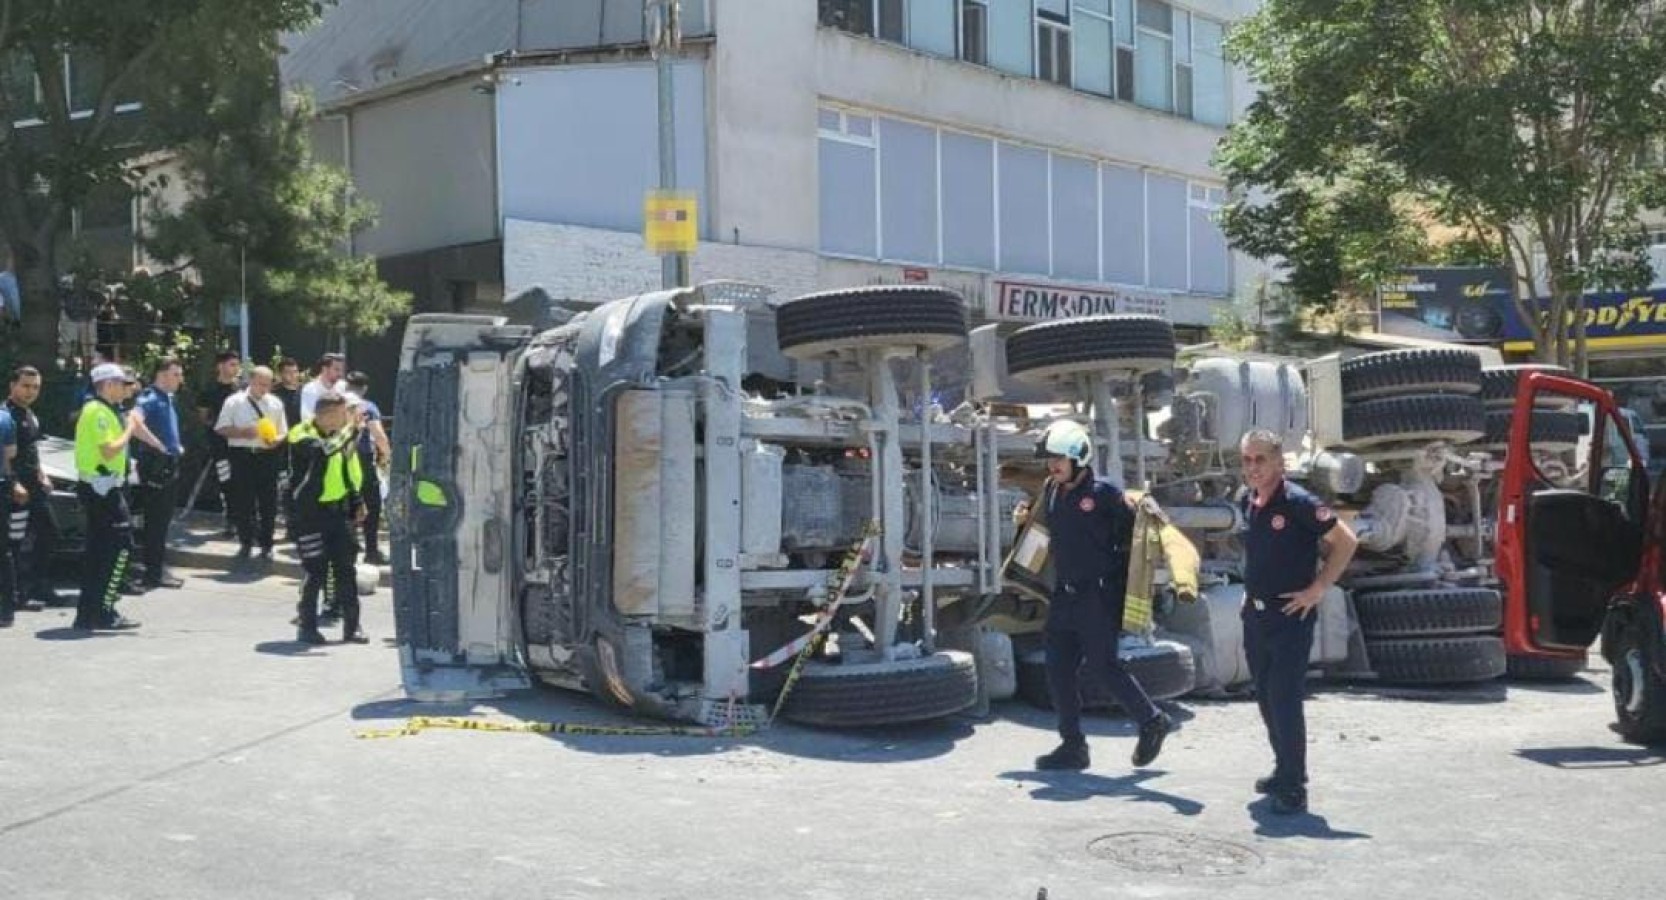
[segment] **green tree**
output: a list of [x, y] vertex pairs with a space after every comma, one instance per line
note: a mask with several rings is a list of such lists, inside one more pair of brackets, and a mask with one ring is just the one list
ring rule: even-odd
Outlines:
[[[1441, 256], [1411, 234], [1435, 223], [1461, 229], [1465, 256], [1477, 247], [1496, 246], [1516, 272], [1515, 303], [1531, 331], [1539, 359], [1584, 367], [1585, 291], [1639, 287], [1650, 279], [1642, 238], [1645, 211], [1666, 207], [1666, 179], [1649, 158], [1650, 143], [1666, 129], [1666, 10], [1652, 0], [1270, 0], [1235, 30], [1229, 49], [1263, 90], [1220, 147], [1219, 161], [1239, 199], [1226, 210], [1224, 225], [1233, 244], [1258, 256], [1283, 258], [1295, 289], [1305, 302], [1321, 302], [1394, 266]], [[1542, 304], [1533, 297], [1536, 283], [1550, 287]]]
[[[213, 95], [227, 66], [244, 65], [247, 60], [276, 60], [280, 34], [315, 23], [324, 4], [313, 0], [0, 0], [0, 143], [0, 224], [25, 292], [23, 348], [40, 362], [48, 362], [56, 337], [59, 302], [55, 286], [64, 262], [59, 251], [72, 211], [101, 189], [128, 182], [131, 161], [178, 145], [192, 130], [193, 101]], [[15, 129], [10, 123], [37, 119], [39, 124]], [[199, 130], [212, 127], [211, 119], [195, 118]]]

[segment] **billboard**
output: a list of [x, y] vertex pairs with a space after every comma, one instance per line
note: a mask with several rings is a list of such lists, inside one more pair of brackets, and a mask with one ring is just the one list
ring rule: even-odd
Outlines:
[[[1637, 292], [1607, 292], [1586, 294], [1584, 315], [1587, 331], [1587, 345], [1591, 350], [1666, 347], [1666, 287]], [[1515, 306], [1506, 298], [1501, 307], [1503, 349], [1510, 351], [1531, 351], [1533, 347], [1531, 333]], [[1540, 299], [1537, 304], [1544, 307], [1549, 301]], [[1549, 315], [1541, 312], [1542, 319]]]
[[1051, 283], [996, 279], [984, 311], [990, 321], [1043, 321], [1118, 313], [1140, 313], [1169, 318], [1168, 296], [1163, 293], [1102, 286], [1086, 287]]
[[1505, 313], [1512, 308], [1509, 271], [1501, 267], [1421, 267], [1402, 270], [1400, 277], [1379, 287], [1379, 332], [1400, 336], [1449, 342], [1494, 344], [1504, 339]]

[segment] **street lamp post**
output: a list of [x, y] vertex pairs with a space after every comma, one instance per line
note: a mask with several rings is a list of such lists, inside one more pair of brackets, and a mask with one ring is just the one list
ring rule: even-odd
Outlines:
[[[676, 170], [673, 59], [680, 46], [681, 31], [680, 14], [680, 0], [643, 0], [647, 42], [656, 64], [658, 105], [658, 147], [661, 191], [668, 197], [676, 188]], [[689, 286], [689, 261], [686, 252], [676, 251], [662, 254], [662, 287], [666, 289]]]

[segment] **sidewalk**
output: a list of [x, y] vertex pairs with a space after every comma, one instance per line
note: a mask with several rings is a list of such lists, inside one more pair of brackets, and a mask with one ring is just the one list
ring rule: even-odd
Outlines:
[[[217, 513], [196, 512], [182, 516], [175, 521], [169, 543], [168, 558], [170, 565], [226, 571], [237, 569], [255, 570], [264, 569], [270, 574], [302, 580], [304, 575], [294, 544], [282, 540], [281, 530], [271, 562], [256, 559], [240, 562], [235, 558], [240, 546], [236, 540], [222, 536], [223, 518]], [[390, 566], [379, 566], [379, 587], [389, 589], [392, 585]], [[388, 552], [388, 543], [384, 532], [383, 551]]]

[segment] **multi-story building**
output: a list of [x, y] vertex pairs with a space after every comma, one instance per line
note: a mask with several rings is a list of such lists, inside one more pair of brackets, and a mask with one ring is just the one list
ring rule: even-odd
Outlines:
[[[1171, 317], [1185, 337], [1196, 336], [1261, 270], [1229, 249], [1214, 220], [1225, 186], [1210, 166], [1213, 149], [1249, 92], [1221, 50], [1226, 29], [1256, 5], [1244, 0], [682, 0], [684, 41], [674, 68], [677, 181], [698, 196], [701, 244], [692, 261], [693, 279], [735, 278], [772, 284], [783, 294], [885, 281], [930, 281], [958, 288], [979, 318], [1019, 321], [1125, 309]], [[314, 91], [324, 113], [315, 142], [321, 156], [348, 166], [360, 192], [381, 206], [380, 224], [357, 237], [355, 250], [378, 255], [389, 280], [416, 293], [419, 310], [475, 310], [536, 283], [560, 299], [603, 300], [658, 287], [661, 267], [640, 238], [644, 192], [658, 184], [656, 77], [645, 43], [641, 0], [344, 0], [315, 30], [291, 39], [284, 78]]]

